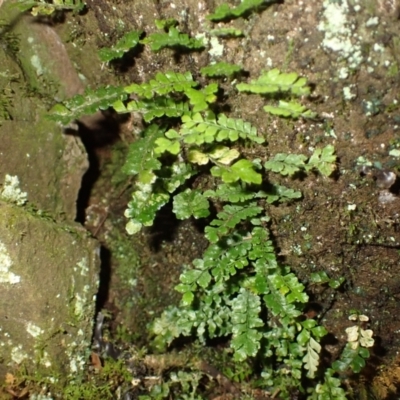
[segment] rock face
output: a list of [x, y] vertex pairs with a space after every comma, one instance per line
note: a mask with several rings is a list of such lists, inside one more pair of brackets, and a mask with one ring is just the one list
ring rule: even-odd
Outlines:
[[[0, 377], [22, 363], [29, 371], [49, 376], [59, 376], [62, 381], [78, 374], [84, 367], [90, 349], [99, 271], [99, 245], [83, 228], [74, 222], [76, 215], [76, 203], [83, 176], [88, 167], [87, 155], [79, 138], [65, 135], [61, 127], [45, 119], [48, 108], [56, 102], [81, 90], [82, 84], [56, 34], [47, 26], [33, 23], [28, 17], [21, 17], [4, 3], [1, 7], [2, 19], [14, 27], [1, 31], [0, 64], [2, 68], [0, 77], [0, 183], [5, 182], [0, 189], [0, 288], [1, 292], [0, 313]], [[16, 187], [7, 188], [7, 179], [20, 183], [20, 194], [26, 192], [27, 203], [23, 198], [15, 199], [8, 194]]]
[[1, 376], [17, 364], [26, 363], [37, 372], [59, 374], [63, 377], [76, 374], [85, 364], [89, 351], [98, 281], [99, 247], [96, 241], [90, 238], [84, 230], [61, 224], [22, 207], [0, 201], [0, 286], [2, 293], [2, 300], [0, 306], [0, 359], [4, 361], [0, 367]]

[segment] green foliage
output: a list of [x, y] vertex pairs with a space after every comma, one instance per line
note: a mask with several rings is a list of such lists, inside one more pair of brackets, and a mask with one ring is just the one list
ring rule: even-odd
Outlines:
[[225, 37], [239, 37], [244, 36], [244, 34], [242, 30], [231, 27], [227, 27], [225, 28], [213, 29], [208, 33], [212, 36]]
[[307, 157], [303, 155], [285, 154], [279, 153], [269, 160], [264, 164], [265, 169], [273, 171], [285, 176], [287, 175], [291, 176], [300, 171], [308, 171], [314, 169], [318, 170], [323, 176], [330, 176], [336, 168], [335, 161], [336, 163], [336, 157], [334, 154], [335, 150], [332, 145], [327, 145], [325, 148], [316, 148], [306, 164]]
[[59, 122], [65, 125], [69, 124], [72, 121], [80, 118], [81, 116], [95, 113], [98, 109], [103, 110], [107, 109], [115, 102], [127, 99], [127, 95], [122, 87], [108, 86], [106, 87], [102, 87], [96, 90], [87, 89], [83, 95], [79, 94], [66, 101], [62, 104], [56, 104], [50, 111], [48, 115], [48, 119]]
[[35, 1], [33, 0], [17, 0], [16, 6], [22, 11], [31, 10], [31, 14], [34, 16], [43, 15], [45, 16], [50, 15], [57, 11], [70, 11], [79, 12], [83, 10], [86, 4], [80, 0], [53, 0], [52, 2], [48, 2], [44, 0]]
[[189, 38], [188, 34], [181, 33], [175, 26], [170, 26], [168, 33], [163, 32], [161, 33], [155, 33], [151, 34], [140, 42], [149, 45], [152, 51], [157, 52], [165, 48], [169, 48], [178, 50], [199, 50], [204, 48], [204, 44], [202, 40], [198, 39]]
[[[311, 156], [279, 153], [265, 160], [265, 140], [253, 125], [242, 119], [214, 112], [219, 88], [217, 83], [197, 83], [190, 72], [181, 73], [171, 72], [157, 72], [155, 77], [147, 82], [131, 84], [123, 88], [102, 88], [74, 98], [52, 109], [51, 118], [64, 123], [99, 108], [113, 107], [118, 113], [136, 112], [142, 113], [145, 128], [130, 147], [123, 170], [132, 183], [132, 197], [125, 212], [128, 233], [135, 234], [144, 227], [152, 225], [158, 211], [167, 203], [172, 203], [172, 210], [178, 219], [205, 218], [204, 237], [209, 243], [202, 256], [183, 268], [176, 290], [182, 295], [180, 305], [167, 308], [153, 323], [151, 328], [157, 348], [163, 349], [180, 336], [195, 336], [203, 344], [210, 338], [229, 338], [233, 363], [256, 360], [262, 369], [262, 384], [270, 393], [279, 392], [280, 398], [289, 399], [291, 386], [303, 390], [308, 378], [315, 379], [316, 388], [311, 395], [316, 399], [325, 399], [330, 390], [341, 398], [343, 391], [334, 375], [348, 369], [358, 372], [367, 355], [363, 346], [348, 345], [333, 369], [320, 373], [320, 340], [327, 332], [317, 321], [304, 318], [305, 306], [309, 300], [305, 287], [289, 268], [280, 264], [268, 230], [270, 204], [301, 199], [301, 192], [273, 182], [273, 171], [285, 177], [295, 177], [297, 172], [307, 173], [312, 170], [325, 176], [331, 175], [336, 167], [335, 149], [330, 145], [315, 149]], [[241, 91], [273, 96], [303, 96], [311, 93], [306, 80], [295, 73], [283, 73], [275, 68], [249, 84], [240, 83], [236, 87]], [[175, 20], [158, 21], [158, 26], [169, 32], [153, 34], [141, 41], [157, 51], [165, 47], [199, 49], [203, 44], [178, 32]], [[264, 2], [245, 0], [232, 10], [224, 4], [209, 18], [213, 21], [241, 16]], [[313, 115], [297, 103], [280, 101], [278, 107], [266, 109], [280, 116], [295, 118]], [[202, 69], [204, 76], [230, 76], [239, 71], [236, 66], [221, 63]], [[187, 383], [186, 391], [196, 398], [196, 380], [178, 373], [174, 378]], [[158, 385], [153, 398], [171, 395], [168, 386]], [[338, 284], [320, 273], [314, 280], [334, 286]], [[369, 332], [359, 330], [358, 343], [371, 341]]]
[[229, 77], [234, 75], [242, 71], [242, 67], [232, 64], [224, 62], [220, 62], [218, 63], [209, 65], [206, 67], [201, 68], [201, 74], [205, 76], [214, 77], [220, 77], [225, 76]]
[[265, 0], [243, 0], [238, 6], [234, 8], [230, 8], [230, 6], [225, 3], [218, 7], [216, 9], [213, 14], [208, 15], [206, 18], [214, 22], [224, 21], [238, 18], [247, 14], [248, 13], [264, 4], [265, 4]]
[[125, 92], [129, 94], [134, 94], [149, 99], [153, 98], [156, 94], [161, 95], [166, 95], [172, 92], [185, 92], [193, 87], [198, 86], [198, 83], [194, 81], [190, 72], [187, 72], [183, 74], [173, 72], [159, 73], [156, 74], [155, 78], [146, 83], [140, 84], [136, 84], [134, 83], [124, 88]]
[[253, 80], [250, 84], [240, 83], [236, 85], [237, 89], [241, 92], [249, 92], [259, 94], [268, 95], [280, 93], [288, 93], [297, 96], [310, 95], [310, 89], [307, 85], [307, 78], [300, 78], [298, 74], [294, 73], [286, 73], [282, 72], [277, 69], [273, 69], [263, 73], [257, 80]]
[[124, 35], [113, 47], [109, 48], [103, 48], [99, 50], [99, 57], [102, 62], [108, 62], [114, 59], [122, 58], [125, 53], [134, 48], [139, 44], [140, 36], [142, 35], [142, 31], [131, 31]]
[[315, 118], [317, 114], [309, 110], [304, 106], [296, 102], [290, 101], [292, 102], [288, 102], [280, 100], [277, 106], [272, 106], [268, 105], [263, 107], [266, 112], [283, 117], [300, 118], [298, 117], [309, 118]]
[[321, 272], [316, 272], [311, 274], [310, 278], [313, 283], [318, 284], [323, 284], [327, 283], [331, 288], [336, 289], [340, 287], [344, 281], [344, 277], [340, 277], [337, 279], [333, 279], [329, 278], [329, 277], [325, 271], [319, 271]]

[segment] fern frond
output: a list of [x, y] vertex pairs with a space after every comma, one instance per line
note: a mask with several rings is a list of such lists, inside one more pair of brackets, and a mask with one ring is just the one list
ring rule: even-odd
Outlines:
[[163, 137], [163, 132], [158, 125], [154, 124], [148, 127], [143, 133], [143, 137], [137, 140], [133, 143], [130, 146], [125, 164], [122, 169], [123, 172], [128, 175], [139, 175], [139, 181], [146, 183], [142, 180], [141, 175], [145, 175], [146, 172], [150, 172], [161, 168], [161, 162], [155, 157], [154, 153], [155, 143], [157, 139]]
[[173, 211], [178, 219], [187, 219], [192, 216], [197, 219], [206, 217], [210, 214], [209, 209], [209, 204], [206, 198], [202, 195], [200, 191], [186, 189], [185, 191], [178, 194], [174, 196], [173, 205]]
[[141, 31], [132, 31], [125, 34], [115, 45], [110, 48], [103, 48], [98, 51], [99, 57], [102, 62], [108, 62], [114, 59], [122, 58], [125, 53], [134, 48], [139, 44], [140, 37], [143, 32]]
[[206, 18], [214, 22], [225, 21], [233, 19], [238, 18], [248, 13], [264, 4], [265, 4], [265, 0], [243, 0], [236, 8], [232, 8], [227, 4], [225, 3], [218, 7], [216, 9], [213, 14], [208, 15]]
[[259, 317], [261, 310], [261, 305], [260, 298], [242, 287], [237, 297], [231, 301], [232, 311], [231, 317], [232, 329], [232, 336], [231, 347], [235, 350], [234, 359], [239, 362], [243, 361], [248, 357], [256, 355], [260, 347], [260, 343], [262, 335], [257, 328], [261, 327], [265, 324]]
[[220, 165], [212, 167], [210, 171], [212, 175], [216, 177], [220, 177], [224, 183], [233, 183], [239, 180], [248, 183], [261, 184], [262, 180], [262, 175], [254, 170], [255, 166], [250, 160], [243, 159], [236, 162], [231, 166], [226, 166]]
[[149, 44], [152, 51], [157, 52], [164, 48], [181, 49], [199, 50], [205, 47], [203, 41], [199, 39], [193, 38], [189, 38], [188, 34], [181, 33], [176, 27], [172, 26], [169, 29], [168, 33], [163, 32], [161, 33], [154, 33], [150, 35], [146, 38], [140, 42], [144, 44]]
[[188, 71], [183, 74], [170, 71], [165, 73], [160, 72], [156, 74], [155, 78], [146, 83], [140, 84], [132, 84], [124, 88], [125, 92], [129, 94], [133, 93], [145, 98], [149, 99], [153, 98], [155, 94], [161, 95], [165, 95], [172, 92], [184, 92], [193, 87], [197, 86], [199, 84], [194, 81], [190, 72]]
[[288, 154], [278, 153], [271, 159], [267, 161], [264, 165], [265, 169], [273, 171], [285, 176], [287, 175], [291, 176], [300, 171], [300, 170], [304, 170], [306, 163], [307, 157], [303, 155], [293, 154]]
[[119, 112], [130, 112], [135, 111], [140, 113], [143, 115], [143, 119], [147, 122], [151, 122], [155, 118], [159, 118], [163, 116], [172, 117], [179, 117], [184, 114], [189, 112], [189, 107], [187, 103], [183, 102], [175, 101], [169, 97], [159, 96], [161, 97], [155, 97], [152, 99], [145, 99], [136, 101], [134, 100], [130, 101], [123, 110], [116, 110]]
[[272, 106], [268, 105], [263, 107], [264, 111], [276, 115], [283, 117], [290, 117], [296, 119], [300, 117], [305, 118], [314, 118], [318, 115], [314, 112], [313, 112], [306, 107], [296, 102], [287, 102], [280, 99], [278, 106]]
[[125, 100], [127, 96], [122, 87], [106, 86], [108, 87], [102, 87], [96, 90], [87, 89], [83, 95], [77, 95], [60, 104], [54, 105], [47, 116], [48, 119], [67, 125], [72, 121], [78, 119], [84, 115], [94, 114], [99, 109], [104, 110], [109, 108], [116, 102]]
[[263, 209], [254, 202], [249, 202], [251, 203], [240, 205], [225, 205], [222, 212], [217, 214], [218, 219], [211, 220], [210, 226], [205, 227], [205, 236], [210, 242], [214, 243], [218, 241], [221, 237], [225, 236], [237, 225], [242, 221], [261, 214]]
[[230, 77], [238, 73], [243, 70], [243, 68], [237, 65], [232, 64], [224, 62], [221, 62], [214, 64], [204, 67], [200, 69], [201, 74], [205, 76], [216, 77]]
[[310, 93], [310, 89], [307, 85], [307, 79], [299, 77], [299, 75], [295, 73], [286, 73], [282, 72], [278, 69], [274, 69], [263, 73], [257, 80], [253, 80], [250, 84], [242, 83], [237, 84], [236, 87], [240, 92], [244, 91], [259, 94], [275, 94], [280, 92], [287, 93], [298, 96], [309, 95]]
[[240, 119], [227, 118], [224, 114], [220, 114], [216, 120], [214, 113], [208, 113], [204, 118], [199, 112], [192, 115], [185, 115], [181, 118], [183, 123], [180, 132], [185, 143], [200, 145], [204, 143], [211, 143], [215, 141], [220, 142], [225, 140], [236, 141], [240, 138], [245, 140], [247, 139], [257, 143], [263, 143], [265, 140], [257, 135], [257, 130], [251, 124]]

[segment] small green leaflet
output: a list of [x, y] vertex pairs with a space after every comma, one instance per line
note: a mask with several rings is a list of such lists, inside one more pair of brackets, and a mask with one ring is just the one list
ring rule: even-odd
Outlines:
[[[300, 191], [296, 191], [287, 187], [279, 185], [271, 185], [271, 186], [266, 194], [267, 199], [267, 203], [271, 204], [277, 201], [282, 202], [289, 201], [293, 199], [298, 199], [302, 197], [302, 193]], [[261, 197], [265, 197], [264, 195]], [[260, 197], [262, 196], [258, 196], [256, 197]]]
[[173, 203], [173, 211], [178, 219], [187, 219], [192, 216], [197, 219], [206, 217], [210, 214], [209, 209], [209, 204], [206, 198], [202, 195], [200, 191], [186, 189], [185, 191], [178, 194], [174, 196]]
[[300, 170], [305, 168], [305, 162], [307, 159], [307, 157], [303, 155], [278, 153], [271, 159], [267, 161], [264, 165], [265, 169], [280, 173], [280, 174], [285, 176], [287, 175], [291, 176]]
[[179, 102], [167, 97], [161, 96], [150, 99], [145, 99], [136, 101], [134, 100], [128, 102], [126, 106], [120, 101], [113, 104], [114, 109], [119, 113], [123, 113], [135, 111], [141, 113], [145, 122], [151, 122], [155, 118], [159, 118], [163, 116], [172, 117], [179, 117], [188, 112], [189, 108], [187, 102]]
[[199, 112], [208, 109], [208, 104], [215, 102], [217, 98], [215, 94], [218, 90], [218, 85], [214, 83], [208, 85], [204, 88], [200, 90], [192, 89], [194, 88], [189, 88], [185, 91], [185, 95], [189, 98], [189, 101], [193, 108], [192, 109], [193, 112]]
[[307, 170], [314, 168], [318, 170], [322, 175], [326, 176], [330, 176], [336, 168], [336, 159], [335, 150], [333, 145], [328, 145], [322, 149], [320, 148], [315, 149], [306, 166]]
[[250, 203], [242, 205], [230, 205], [228, 204], [224, 206], [223, 211], [217, 214], [218, 219], [211, 220], [210, 226], [205, 227], [205, 235], [208, 240], [213, 243], [217, 242], [221, 237], [226, 235], [243, 220], [249, 219], [250, 217], [254, 217], [259, 215], [264, 210], [254, 202], [250, 202]]
[[124, 91], [129, 94], [134, 93], [142, 97], [149, 99], [153, 98], [155, 94], [161, 95], [165, 95], [172, 92], [184, 92], [190, 88], [198, 85], [198, 83], [194, 81], [190, 72], [180, 73], [171, 71], [164, 73], [160, 72], [156, 74], [155, 78], [146, 83], [138, 84], [134, 83], [128, 86], [124, 87]]
[[115, 45], [110, 48], [103, 48], [99, 50], [99, 57], [102, 62], [108, 62], [114, 59], [120, 58], [127, 52], [135, 47], [139, 44], [140, 37], [143, 32], [141, 31], [131, 31], [124, 35]]
[[183, 123], [180, 130], [180, 132], [186, 144], [193, 144], [200, 145], [204, 143], [211, 143], [215, 141], [220, 142], [226, 140], [235, 141], [240, 138], [244, 139], [248, 139], [257, 143], [263, 143], [265, 140], [257, 135], [257, 130], [251, 124], [240, 119], [227, 118], [224, 114], [218, 115], [218, 119], [216, 121], [214, 113], [208, 112], [204, 118], [199, 112], [192, 115], [182, 115], [182, 121]]
[[204, 192], [204, 196], [209, 197], [215, 198], [225, 202], [228, 201], [234, 203], [241, 202], [247, 200], [254, 199], [255, 195], [254, 191], [246, 189], [241, 183], [235, 182], [236, 183], [226, 184], [224, 183], [220, 184], [216, 190], [208, 190]]
[[157, 28], [160, 29], [165, 29], [167, 30], [178, 25], [178, 21], [176, 19], [172, 18], [168, 18], [168, 19], [157, 20], [157, 19], [154, 21]]
[[163, 132], [158, 125], [154, 124], [149, 126], [144, 132], [144, 136], [133, 143], [130, 146], [125, 164], [122, 169], [123, 172], [128, 175], [136, 175], [142, 173], [143, 171], [156, 170], [160, 169], [161, 165], [160, 161], [155, 158], [153, 154], [156, 140], [161, 137], [163, 137]]
[[319, 362], [319, 355], [321, 351], [321, 346], [313, 337], [312, 338], [306, 330], [301, 332], [308, 333], [309, 339], [306, 345], [306, 353], [302, 360], [304, 363], [304, 369], [308, 370], [307, 377], [314, 378], [318, 368]]
[[242, 30], [231, 27], [226, 27], [228, 28], [224, 28], [214, 29], [210, 30], [209, 34], [212, 36], [223, 37], [239, 37], [244, 36], [244, 34]]
[[234, 75], [243, 70], [243, 68], [237, 65], [232, 64], [224, 62], [220, 62], [218, 63], [212, 64], [202, 68], [201, 69], [200, 71], [202, 75], [212, 77], [222, 77], [224, 76], [229, 77]]
[[232, 334], [231, 347], [235, 350], [234, 360], [239, 362], [243, 361], [248, 357], [256, 355], [260, 347], [260, 341], [263, 335], [256, 329], [265, 325], [259, 317], [259, 313], [261, 312], [261, 303], [258, 296], [243, 288], [241, 288], [237, 297], [231, 301], [232, 312], [231, 316], [232, 328]]
[[300, 78], [298, 74], [294, 73], [286, 73], [282, 72], [278, 69], [274, 69], [263, 73], [257, 80], [253, 80], [250, 84], [240, 83], [236, 85], [237, 88], [241, 93], [242, 91], [260, 94], [272, 94], [280, 92], [288, 92], [294, 95], [301, 96], [310, 94], [310, 90], [308, 86], [306, 86], [307, 82], [307, 78]]
[[225, 146], [215, 146], [210, 152], [204, 153], [196, 149], [189, 150], [188, 156], [188, 160], [193, 163], [201, 165], [206, 165], [210, 160], [215, 163], [226, 165], [229, 165], [232, 161], [240, 156], [240, 153], [236, 149], [232, 149]]
[[164, 48], [180, 49], [184, 49], [199, 50], [205, 47], [202, 40], [193, 38], [189, 38], [188, 34], [181, 33], [176, 27], [170, 26], [168, 33], [163, 32], [161, 33], [155, 33], [151, 34], [140, 42], [149, 45], [152, 51], [157, 52]]
[[108, 87], [102, 87], [96, 90], [86, 89], [83, 95], [80, 94], [73, 97], [60, 104], [56, 104], [49, 112], [47, 119], [62, 123], [62, 124], [66, 125], [72, 121], [78, 119], [84, 115], [93, 114], [100, 109], [103, 110], [108, 109], [111, 105], [119, 100], [123, 101], [126, 100], [127, 96], [122, 87], [106, 86]]
[[254, 170], [254, 166], [252, 162], [248, 160], [243, 159], [238, 161], [230, 167], [225, 167], [215, 166], [211, 168], [211, 174], [216, 177], [220, 177], [224, 183], [232, 183], [238, 181], [239, 179], [246, 183], [250, 183], [261, 184], [262, 180], [262, 176]]
[[168, 176], [163, 176], [164, 186], [169, 193], [173, 193], [176, 189], [185, 183], [187, 179], [188, 179], [197, 172], [192, 169], [191, 165], [181, 161], [176, 161], [170, 167], [166, 168], [166, 172]]
[[221, 6], [217, 7], [213, 14], [208, 15], [206, 18], [214, 22], [225, 21], [238, 18], [250, 12], [254, 9], [264, 4], [265, 4], [265, 0], [243, 0], [237, 7], [231, 8], [228, 4], [224, 3]]
[[309, 110], [304, 106], [299, 103], [293, 101], [289, 102], [284, 101], [280, 99], [278, 106], [272, 106], [268, 105], [263, 107], [266, 112], [283, 117], [290, 117], [296, 119], [300, 117], [307, 118], [315, 118], [317, 114]]
[[156, 139], [155, 144], [157, 145], [155, 149], [154, 150], [155, 154], [161, 154], [165, 152], [168, 152], [175, 155], [179, 154], [180, 150], [181, 150], [179, 141], [173, 141], [163, 137]]

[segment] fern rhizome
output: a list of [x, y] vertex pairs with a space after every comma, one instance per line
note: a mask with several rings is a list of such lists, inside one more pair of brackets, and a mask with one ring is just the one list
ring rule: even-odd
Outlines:
[[[51, 109], [50, 118], [65, 124], [84, 115], [112, 106], [119, 113], [140, 112], [146, 127], [130, 147], [124, 170], [128, 178], [134, 177], [134, 189], [125, 214], [128, 220], [126, 229], [132, 235], [152, 225], [159, 210], [170, 201], [177, 219], [205, 219], [204, 237], [210, 242], [202, 257], [185, 266], [176, 289], [182, 296], [180, 305], [168, 307], [151, 325], [157, 347], [164, 349], [180, 336], [196, 337], [203, 345], [210, 338], [229, 337], [231, 360], [237, 364], [247, 360], [257, 360], [259, 385], [272, 394], [288, 399], [293, 388], [309, 394], [309, 399], [345, 399], [346, 395], [336, 374], [351, 368], [358, 373], [361, 361], [368, 357], [368, 351], [361, 345], [355, 348], [347, 345], [343, 359], [331, 368], [322, 369], [320, 363], [321, 339], [328, 331], [315, 320], [304, 318], [304, 310], [309, 299], [304, 286], [290, 269], [278, 260], [269, 231], [269, 205], [300, 200], [300, 192], [273, 182], [276, 174], [286, 177], [311, 171], [329, 177], [336, 168], [335, 150], [332, 145], [315, 149], [311, 157], [300, 154], [278, 154], [253, 158], [250, 154], [266, 154], [266, 136], [249, 122], [218, 112], [218, 82], [202, 85], [189, 73], [158, 72], [151, 80], [140, 84], [134, 83], [124, 87], [105, 87], [85, 92]], [[263, 108], [267, 112], [281, 117], [314, 118], [315, 114], [295, 99], [310, 94], [306, 78], [272, 69], [253, 80], [236, 84], [237, 90], [280, 99], [278, 104], [268, 104]], [[180, 33], [173, 23], [162, 25], [166, 32], [151, 35], [141, 41], [157, 51], [164, 47], [184, 47], [196, 51], [204, 46], [201, 41]], [[207, 76], [230, 76], [241, 72], [241, 67], [225, 63], [202, 68], [202, 82], [207, 81]], [[101, 52], [102, 61], [109, 61], [128, 50], [127, 43], [138, 44], [141, 33], [130, 34], [113, 48]], [[227, 11], [222, 6], [209, 18], [214, 21], [238, 16], [239, 8]], [[242, 1], [246, 11], [261, 2]]]

